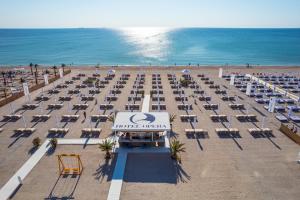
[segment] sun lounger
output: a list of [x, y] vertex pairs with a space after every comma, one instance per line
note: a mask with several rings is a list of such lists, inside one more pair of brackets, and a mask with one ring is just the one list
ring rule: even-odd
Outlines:
[[108, 115], [92, 115], [91, 118], [92, 121], [99, 121], [97, 120], [102, 121], [106, 121], [108, 119]]
[[227, 115], [210, 115], [211, 120], [214, 121], [227, 121]]
[[173, 94], [184, 94], [185, 93], [184, 90], [173, 90]]
[[[285, 107], [283, 106], [275, 106], [274, 110], [278, 112], [285, 112]], [[265, 109], [268, 110], [268, 106], [264, 106]]]
[[70, 96], [60, 96], [59, 99], [59, 101], [71, 101], [72, 99], [72, 97]]
[[178, 109], [181, 110], [192, 110], [193, 108], [191, 104], [177, 104]]
[[140, 110], [140, 104], [126, 104], [125, 106], [125, 110]]
[[272, 130], [269, 128], [249, 128], [248, 131], [249, 133], [258, 134], [272, 134]]
[[49, 99], [49, 97], [47, 96], [38, 96], [38, 98], [37, 96], [35, 100], [38, 101], [48, 101]]
[[63, 115], [62, 118], [63, 121], [76, 121], [79, 117], [79, 115]]
[[63, 107], [63, 104], [49, 104], [48, 107], [48, 109], [59, 109]]
[[289, 117], [292, 121], [296, 122], [300, 122], [300, 117], [295, 115], [293, 115]]
[[239, 130], [236, 128], [216, 128], [215, 130], [216, 132], [221, 134], [224, 133], [228, 133], [235, 134], [239, 133]]
[[229, 104], [229, 108], [230, 107], [235, 110], [235, 109], [242, 110], [240, 109], [245, 109], [244, 105], [242, 104]]
[[257, 116], [255, 115], [250, 114], [248, 115], [236, 115], [236, 118], [240, 121], [257, 121]]
[[100, 110], [109, 110], [114, 108], [114, 104], [100, 104]]
[[159, 110], [157, 109], [162, 110], [166, 110], [166, 104], [152, 104], [152, 110]]
[[77, 85], [74, 87], [78, 89], [85, 88], [88, 86], [84, 84], [78, 84], [80, 85]]
[[60, 84], [55, 87], [61, 89], [63, 88], [67, 88], [69, 86], [66, 84]]
[[188, 101], [188, 97], [184, 96], [175, 96], [175, 101]]
[[24, 104], [23, 107], [25, 109], [34, 109], [38, 107], [40, 105], [38, 104]]
[[48, 133], [57, 134], [57, 133], [61, 133], [65, 134], [68, 133], [69, 129], [70, 128], [52, 128], [48, 130]]
[[194, 90], [193, 93], [196, 94], [204, 94], [204, 90]]
[[295, 106], [289, 105], [287, 107], [288, 111], [290, 109], [294, 112], [299, 112], [300, 110], [300, 106], [296, 106], [295, 104]]
[[132, 96], [134, 97], [129, 96], [128, 99], [128, 101], [141, 101], [141, 96]]
[[225, 90], [215, 90], [215, 93], [218, 94], [227, 94], [227, 91]]
[[37, 129], [33, 128], [17, 128], [19, 129], [15, 129], [14, 132], [18, 134], [28, 133], [31, 134], [32, 133]]
[[119, 96], [115, 96], [112, 95], [108, 96], [106, 98], [107, 101], [117, 101], [118, 97]]
[[193, 122], [197, 120], [197, 116], [195, 115], [180, 115], [180, 117], [181, 121], [186, 122]]
[[144, 92], [144, 90], [132, 90], [131, 89], [130, 94], [143, 94]]
[[218, 108], [218, 104], [203, 104], [203, 107], [208, 110], [217, 110]]
[[49, 119], [51, 115], [33, 115], [33, 120], [45, 120]]
[[80, 80], [81, 77], [72, 77], [72, 80]]
[[89, 94], [99, 94], [100, 92], [100, 90], [98, 89], [89, 89]]
[[88, 105], [89, 104], [74, 104], [73, 107], [73, 109], [78, 110], [83, 110], [87, 109]]
[[188, 134], [190, 134], [197, 133], [195, 134], [200, 133], [206, 133], [209, 131], [202, 129], [185, 129], [185, 133]]
[[73, 84], [75, 82], [72, 80], [67, 80], [66, 79], [65, 84]]
[[235, 101], [235, 97], [233, 96], [223, 96], [220, 98], [224, 101]]
[[165, 97], [161, 96], [152, 96], [152, 101], [159, 101], [157, 100], [161, 101], [165, 101]]
[[277, 119], [281, 122], [288, 122], [288, 118], [282, 115], [277, 115], [276, 118]]
[[81, 101], [93, 101], [95, 97], [93, 96], [82, 96], [81, 99]]
[[101, 132], [101, 128], [83, 128], [82, 131], [83, 134], [87, 134], [100, 133]]
[[211, 97], [209, 96], [202, 96], [198, 97], [199, 101], [211, 101]]
[[5, 115], [3, 116], [4, 120], [17, 120], [21, 118], [23, 116], [21, 115], [12, 115], [8, 114], [10, 115]]
[[52, 94], [57, 94], [61, 91], [57, 89], [51, 89], [47, 91], [49, 92], [47, 93]]
[[80, 92], [80, 90], [78, 89], [74, 89], [72, 90], [68, 90], [68, 94], [79, 94]]

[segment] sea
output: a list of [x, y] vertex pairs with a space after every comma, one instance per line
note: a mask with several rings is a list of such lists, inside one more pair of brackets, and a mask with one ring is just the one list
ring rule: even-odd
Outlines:
[[296, 65], [300, 66], [300, 29], [262, 29], [222, 28], [175, 28], [153, 27], [130, 27], [126, 28], [89, 28], [55, 29], [0, 29], [0, 66], [8, 66], [27, 65], [31, 63], [42, 65], [61, 65], [62, 63], [73, 66], [80, 66], [111, 65], [115, 66], [128, 65], [156, 66], [195, 65], [245, 65], [249, 64], [255, 66], [265, 65], [288, 66]]

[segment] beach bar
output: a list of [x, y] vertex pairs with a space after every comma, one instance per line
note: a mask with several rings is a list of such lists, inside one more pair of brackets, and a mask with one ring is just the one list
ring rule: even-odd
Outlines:
[[118, 137], [118, 141], [121, 146], [165, 146], [165, 138], [170, 130], [170, 125], [169, 114], [166, 112], [118, 112], [116, 116], [114, 124], [112, 129]]

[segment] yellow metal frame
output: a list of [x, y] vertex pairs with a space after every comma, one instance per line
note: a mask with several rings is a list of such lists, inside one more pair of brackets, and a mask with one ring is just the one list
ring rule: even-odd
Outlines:
[[[59, 171], [60, 175], [81, 175], [82, 171], [83, 171], [83, 167], [82, 162], [80, 158], [80, 155], [76, 154], [59, 154], [61, 155], [57, 155], [58, 159], [58, 163]], [[77, 161], [76, 163], [76, 167], [70, 167], [65, 165], [64, 160], [65, 157], [73, 158]]]

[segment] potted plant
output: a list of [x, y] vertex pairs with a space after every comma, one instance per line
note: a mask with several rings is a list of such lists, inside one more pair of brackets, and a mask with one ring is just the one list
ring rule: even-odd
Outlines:
[[110, 159], [111, 157], [111, 151], [113, 147], [114, 143], [111, 141], [107, 139], [106, 139], [101, 143], [99, 144], [99, 148], [106, 153], [105, 156], [106, 159]]
[[57, 145], [57, 139], [56, 138], [52, 138], [50, 141], [50, 143], [53, 149], [54, 148], [55, 149]]
[[37, 138], [34, 138], [32, 142], [34, 147], [37, 148], [41, 145], [41, 139], [39, 137], [35, 137]]

